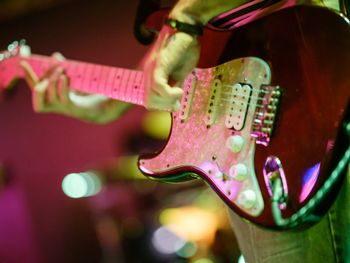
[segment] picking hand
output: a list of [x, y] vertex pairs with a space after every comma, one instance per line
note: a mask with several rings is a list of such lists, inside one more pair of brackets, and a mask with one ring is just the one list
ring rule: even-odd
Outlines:
[[144, 66], [144, 81], [146, 89], [145, 96], [144, 96], [146, 108], [152, 109], [176, 111], [180, 105], [180, 100], [183, 93], [181, 85], [185, 78], [196, 65], [198, 61], [200, 51], [198, 41], [196, 37], [183, 32], [177, 32], [168, 26], [164, 26], [161, 31], [148, 57]]

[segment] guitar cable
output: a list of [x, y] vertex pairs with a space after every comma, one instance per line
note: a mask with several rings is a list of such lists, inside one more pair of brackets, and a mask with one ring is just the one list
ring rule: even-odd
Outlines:
[[[319, 221], [320, 217], [311, 214], [306, 217], [304, 216], [312, 211], [321, 201], [325, 195], [338, 180], [340, 176], [346, 167], [350, 160], [350, 146], [349, 146], [328, 179], [327, 179], [323, 185], [318, 191], [315, 196], [308, 201], [300, 210], [288, 218], [283, 218], [281, 213], [280, 204], [284, 197], [283, 193], [283, 189], [281, 180], [277, 176], [272, 183], [272, 189], [271, 208], [273, 217], [275, 221], [276, 225], [282, 228], [291, 228], [297, 226], [307, 218], [307, 221], [311, 222], [315, 222]], [[346, 132], [350, 137], [350, 121], [345, 127]]]

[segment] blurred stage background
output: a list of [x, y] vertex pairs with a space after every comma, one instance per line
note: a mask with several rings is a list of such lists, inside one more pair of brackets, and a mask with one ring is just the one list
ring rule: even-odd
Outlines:
[[[194, 262], [198, 263], [237, 262], [239, 252], [228, 222], [224, 205], [208, 187], [201, 182], [178, 185], [152, 182], [143, 178], [136, 169], [136, 155], [144, 152], [155, 151], [163, 145], [170, 124], [168, 115], [147, 112], [143, 108], [135, 107], [114, 123], [106, 125], [95, 125], [52, 114], [36, 114], [32, 111], [30, 90], [22, 79], [12, 90], [0, 95], [0, 263], [52, 263], [169, 262]], [[122, 1], [112, 0], [35, 0], [1, 0], [0, 5], [0, 50], [4, 49], [14, 40], [26, 39], [35, 54], [51, 55], [55, 50], [63, 53], [67, 58], [120, 67], [136, 68], [148, 48], [138, 43], [132, 33], [138, 4], [137, 0]]]

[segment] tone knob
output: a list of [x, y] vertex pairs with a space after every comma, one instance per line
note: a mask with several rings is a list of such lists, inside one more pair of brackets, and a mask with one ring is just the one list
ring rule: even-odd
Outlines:
[[237, 163], [239, 164], [234, 165], [230, 168], [229, 173], [230, 177], [238, 181], [242, 181], [246, 179], [248, 175], [248, 170], [246, 166], [242, 163]]
[[256, 204], [257, 198], [256, 193], [252, 190], [248, 189], [243, 191], [238, 195], [237, 200], [238, 204], [242, 207], [246, 209], [248, 209], [252, 208]]
[[234, 135], [227, 138], [226, 145], [232, 152], [237, 153], [241, 151], [243, 147], [244, 143], [244, 138], [242, 136], [238, 135]]

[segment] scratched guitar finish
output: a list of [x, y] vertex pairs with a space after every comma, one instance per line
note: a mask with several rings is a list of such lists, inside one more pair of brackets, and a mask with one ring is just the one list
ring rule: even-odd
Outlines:
[[[178, 180], [177, 170], [185, 170], [194, 172], [212, 185], [221, 197], [232, 205], [236, 206], [255, 217], [262, 212], [264, 204], [254, 172], [254, 161], [255, 139], [251, 135], [253, 123], [261, 87], [270, 83], [270, 69], [264, 61], [256, 58], [246, 58], [232, 61], [214, 68], [206, 69], [196, 69], [186, 80], [184, 86], [184, 96], [182, 100], [180, 111], [172, 115], [173, 120], [171, 135], [167, 144], [160, 154], [149, 160], [145, 159], [140, 160], [140, 168], [146, 175], [158, 177], [162, 174], [167, 175], [169, 181], [174, 180], [169, 174], [173, 173]], [[231, 128], [228, 124], [230, 116], [237, 126]]]

